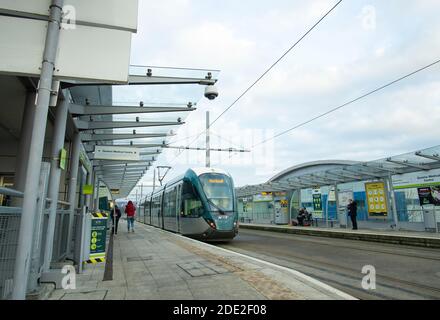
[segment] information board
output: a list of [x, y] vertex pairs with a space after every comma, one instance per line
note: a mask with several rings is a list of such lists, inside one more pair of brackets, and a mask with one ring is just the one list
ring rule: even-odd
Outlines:
[[321, 218], [323, 217], [322, 202], [321, 193], [315, 193], [312, 195], [313, 203], [313, 217], [316, 218]]
[[91, 226], [90, 249], [90, 257], [105, 256], [106, 245], [107, 223], [108, 218], [107, 215], [97, 214], [92, 215]]
[[369, 217], [376, 218], [387, 218], [388, 213], [387, 206], [387, 199], [385, 190], [385, 186], [384, 182], [375, 182], [373, 183], [366, 183], [365, 185], [366, 195], [368, 207], [368, 213]]

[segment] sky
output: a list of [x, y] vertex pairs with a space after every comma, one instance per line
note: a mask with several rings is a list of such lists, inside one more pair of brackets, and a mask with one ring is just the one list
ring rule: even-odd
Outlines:
[[[214, 123], [210, 130], [212, 147], [250, 149], [245, 153], [211, 152], [211, 167], [225, 169], [232, 175], [236, 186], [261, 183], [288, 167], [310, 161], [336, 159], [345, 160], [373, 160], [438, 145], [440, 132], [440, 63], [381, 91], [266, 143], [253, 147], [256, 143], [305, 121], [415, 70], [440, 59], [440, 2], [433, 0], [408, 0], [360, 1], [344, 1], [333, 11], [234, 106]], [[138, 100], [154, 103], [160, 102], [177, 103], [197, 102], [197, 111], [183, 114], [184, 126], [169, 128], [178, 134], [169, 140], [176, 146], [187, 146], [205, 127], [205, 113], [209, 110], [211, 120], [215, 119], [338, 1], [333, 0], [289, 1], [250, 1], [171, 0], [153, 1], [139, 0], [138, 30], [132, 41], [131, 64], [155, 66], [220, 70], [216, 75], [219, 97], [212, 101], [203, 97], [204, 86], [171, 86], [160, 88], [138, 88], [131, 91], [116, 88], [113, 99], [120, 102]], [[174, 168], [169, 172], [164, 181], [182, 173], [189, 167], [205, 166], [205, 151], [183, 151], [167, 148], [158, 158], [155, 165], [170, 165]], [[143, 178], [142, 183], [151, 184], [153, 173], [151, 169]], [[206, 139], [202, 136], [190, 146], [203, 147]]]

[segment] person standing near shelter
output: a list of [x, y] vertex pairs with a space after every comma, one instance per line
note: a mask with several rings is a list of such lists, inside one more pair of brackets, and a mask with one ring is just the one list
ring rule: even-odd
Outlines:
[[352, 222], [353, 230], [357, 230], [357, 206], [356, 202], [351, 199], [349, 199], [349, 203], [347, 206], [348, 216], [350, 216]]
[[[112, 232], [113, 234], [117, 234], [118, 230], [118, 226], [119, 220], [121, 216], [121, 212], [118, 206], [116, 204], [113, 212], [112, 210], [111, 216], [113, 228], [112, 227]], [[115, 220], [116, 217], [116, 222]]]
[[128, 201], [128, 202], [125, 208], [125, 212], [127, 215], [127, 220], [128, 232], [130, 232], [130, 225], [131, 227], [132, 232], [134, 232], [134, 218], [136, 209], [132, 201]]

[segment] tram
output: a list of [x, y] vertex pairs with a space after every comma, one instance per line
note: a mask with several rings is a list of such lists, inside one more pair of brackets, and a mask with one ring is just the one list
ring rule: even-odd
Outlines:
[[235, 192], [232, 177], [223, 170], [208, 168], [196, 168], [188, 170], [181, 176], [175, 178], [159, 188], [146, 198], [143, 206], [144, 214], [144, 223], [200, 240], [231, 240], [238, 234], [238, 216]]

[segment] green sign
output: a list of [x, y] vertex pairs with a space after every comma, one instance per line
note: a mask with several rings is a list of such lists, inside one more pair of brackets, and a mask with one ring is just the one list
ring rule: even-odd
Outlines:
[[67, 152], [63, 147], [60, 152], [60, 158], [59, 167], [63, 170], [65, 170], [66, 166], [67, 154]]
[[108, 197], [100, 197], [99, 200], [99, 210], [106, 211], [110, 211], [109, 200], [108, 202]]
[[313, 208], [315, 212], [318, 211], [322, 211], [322, 205], [321, 194], [313, 194]]
[[93, 217], [91, 221], [91, 227], [90, 250], [90, 255], [101, 255], [99, 254], [105, 255], [106, 240], [107, 222], [107, 217], [103, 218], [97, 218]]

